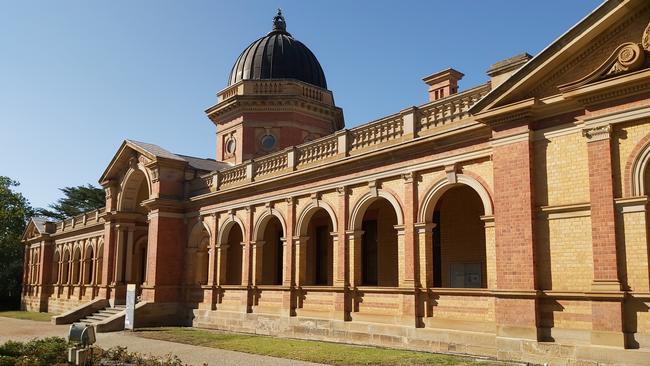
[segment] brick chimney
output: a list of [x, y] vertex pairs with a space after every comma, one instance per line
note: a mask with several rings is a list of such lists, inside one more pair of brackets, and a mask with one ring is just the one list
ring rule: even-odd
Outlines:
[[491, 78], [491, 82], [492, 88], [496, 88], [499, 85], [515, 72], [518, 70], [533, 57], [529, 53], [523, 53], [498, 62], [492, 65], [487, 71], [487, 75]]
[[428, 91], [429, 95], [429, 101], [435, 101], [453, 94], [456, 94], [458, 90], [458, 81], [461, 80], [464, 74], [452, 68], [451, 68], [438, 72], [423, 78], [423, 80], [429, 87]]

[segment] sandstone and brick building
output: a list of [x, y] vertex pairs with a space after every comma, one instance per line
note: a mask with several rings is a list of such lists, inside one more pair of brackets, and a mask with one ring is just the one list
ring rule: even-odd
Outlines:
[[125, 140], [99, 180], [107, 194], [105, 208], [55, 223], [33, 218], [25, 233], [24, 308], [61, 314], [53, 319], [61, 324], [85, 317], [104, 332], [122, 326], [126, 283], [136, 283], [140, 299], [136, 311], [136, 325], [176, 324], [322, 340], [493, 356], [502, 359], [554, 364], [648, 364], [650, 357], [650, 291], [648, 195], [650, 184], [650, 2], [642, 0], [608, 0], [535, 57], [524, 54], [497, 63], [488, 70], [489, 82], [459, 92], [457, 83], [463, 74], [451, 68], [427, 77], [430, 102], [345, 130], [342, 110], [336, 106], [319, 63], [309, 49], [287, 33], [283, 17], [276, 15], [273, 31], [248, 46], [233, 67], [229, 84], [206, 112], [217, 131], [216, 160], [177, 155], [153, 144]]

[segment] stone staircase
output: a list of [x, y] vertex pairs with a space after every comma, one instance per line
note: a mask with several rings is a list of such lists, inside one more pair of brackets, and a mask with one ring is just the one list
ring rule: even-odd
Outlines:
[[91, 324], [95, 324], [99, 323], [108, 318], [125, 310], [125, 305], [117, 305], [114, 307], [108, 307], [99, 310], [77, 321], [82, 323]]

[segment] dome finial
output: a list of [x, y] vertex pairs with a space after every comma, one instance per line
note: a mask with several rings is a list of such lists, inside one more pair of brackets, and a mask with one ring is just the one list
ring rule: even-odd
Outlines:
[[274, 17], [273, 20], [273, 31], [287, 32], [286, 31], [286, 23], [284, 18], [282, 14], [282, 11], [279, 7], [277, 13]]

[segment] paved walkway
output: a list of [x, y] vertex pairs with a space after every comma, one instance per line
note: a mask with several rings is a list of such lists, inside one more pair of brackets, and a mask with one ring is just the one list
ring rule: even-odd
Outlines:
[[[115, 346], [127, 346], [129, 351], [160, 356], [170, 353], [177, 355], [184, 362], [192, 365], [205, 366], [210, 366], [214, 365], [225, 366], [253, 365], [258, 366], [315, 366], [319, 364], [230, 351], [150, 339], [135, 336], [128, 332], [114, 332], [97, 334], [97, 345], [105, 349]], [[66, 337], [70, 325], [54, 325], [50, 323], [0, 317], [0, 343], [10, 340], [28, 340], [38, 337], [58, 336]]]

